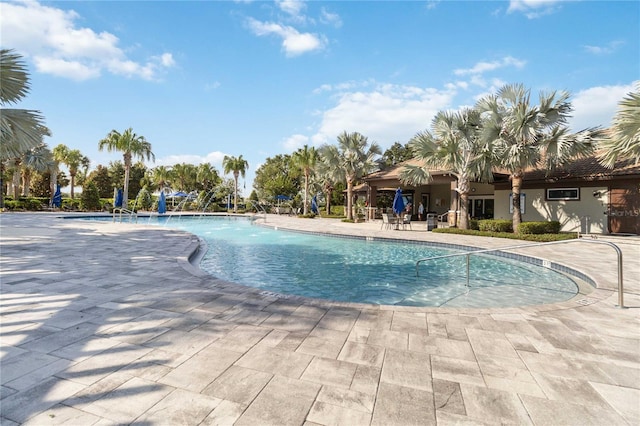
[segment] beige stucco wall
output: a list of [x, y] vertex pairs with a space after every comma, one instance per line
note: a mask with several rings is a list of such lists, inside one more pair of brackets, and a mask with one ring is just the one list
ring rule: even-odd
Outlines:
[[[528, 189], [521, 191], [526, 195], [525, 212], [522, 216], [522, 221], [535, 221], [558, 220], [562, 225], [562, 231], [571, 232], [585, 231], [581, 226], [586, 221], [585, 217], [589, 217], [590, 229], [585, 230], [591, 233], [608, 233], [606, 212], [608, 203], [608, 193], [606, 187], [581, 187], [580, 192], [580, 201], [545, 201], [545, 189]], [[509, 211], [509, 197], [511, 190], [495, 190], [495, 219], [511, 219], [512, 215]], [[594, 191], [598, 191], [602, 195], [594, 197]]]
[[[415, 202], [417, 203], [420, 201], [423, 194], [430, 194], [430, 206], [425, 206], [425, 211], [434, 211], [440, 214], [447, 212], [449, 210], [451, 195], [450, 184], [437, 184], [419, 188], [416, 194]], [[436, 200], [440, 198], [440, 206], [436, 205]], [[417, 204], [416, 206], [416, 213], [417, 211]]]

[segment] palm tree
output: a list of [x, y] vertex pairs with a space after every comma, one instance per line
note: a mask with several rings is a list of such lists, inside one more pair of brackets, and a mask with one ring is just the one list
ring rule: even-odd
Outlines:
[[219, 184], [221, 180], [215, 167], [209, 163], [202, 163], [197, 166], [196, 173], [196, 178], [198, 185], [202, 189], [208, 191], [212, 190]]
[[522, 220], [520, 200], [522, 184], [525, 170], [532, 167], [540, 166], [549, 172], [575, 158], [592, 152], [595, 147], [595, 142], [602, 134], [599, 129], [592, 128], [583, 130], [574, 134], [570, 134], [566, 123], [572, 109], [568, 92], [539, 93], [539, 105], [531, 105], [530, 91], [520, 84], [504, 85], [495, 95], [488, 95], [478, 101], [476, 107], [481, 113], [483, 118], [482, 133], [483, 140], [495, 145], [495, 151], [500, 166], [509, 173], [512, 185], [513, 229], [516, 233]]
[[434, 118], [432, 124], [432, 133], [428, 131], [418, 133], [410, 142], [415, 157], [423, 162], [425, 166], [411, 165], [405, 165], [400, 175], [402, 181], [415, 185], [427, 183], [432, 179], [429, 172], [430, 167], [446, 170], [451, 172], [457, 179], [457, 186], [456, 190], [460, 196], [460, 229], [468, 229], [468, 198], [471, 182], [477, 180], [489, 183], [493, 179], [492, 168], [492, 150], [488, 143], [480, 139], [481, 118], [478, 111], [471, 109], [465, 109], [454, 113], [440, 111]]
[[318, 153], [314, 147], [309, 148], [306, 144], [304, 147], [293, 153], [292, 160], [294, 167], [298, 167], [302, 172], [305, 180], [304, 189], [303, 214], [308, 214], [309, 202], [308, 204], [309, 182], [309, 178], [314, 171], [318, 160]]
[[613, 168], [617, 160], [634, 160], [636, 164], [640, 163], [640, 83], [637, 83], [634, 91], [631, 92], [618, 103], [618, 110], [613, 120], [609, 135], [602, 142], [600, 146], [602, 150], [599, 157], [602, 164], [609, 168]]
[[151, 144], [145, 138], [134, 133], [132, 128], [128, 128], [122, 134], [115, 130], [113, 130], [103, 139], [99, 141], [99, 150], [106, 148], [108, 152], [117, 151], [122, 152], [123, 156], [125, 171], [125, 176], [123, 194], [123, 206], [127, 207], [128, 199], [129, 177], [132, 165], [132, 158], [136, 157], [142, 160], [146, 159], [155, 161], [155, 156], [151, 149]]
[[320, 149], [325, 160], [331, 168], [339, 170], [341, 175], [345, 177], [347, 188], [347, 220], [353, 220], [352, 203], [353, 185], [361, 177], [377, 169], [379, 165], [376, 157], [381, 155], [381, 149], [377, 143], [369, 143], [367, 138], [358, 132], [348, 133], [345, 131], [337, 137], [338, 146], [334, 148], [326, 145]]
[[323, 191], [325, 195], [326, 203], [325, 210], [329, 216], [331, 213], [331, 202], [334, 189], [336, 183], [342, 181], [346, 180], [343, 170], [334, 165], [338, 163], [339, 155], [337, 148], [333, 145], [326, 145], [319, 150], [319, 156], [317, 164], [316, 176], [320, 182]]
[[234, 181], [234, 213], [238, 212], [237, 211], [238, 181], [239, 174], [244, 178], [245, 177], [245, 173], [249, 166], [248, 162], [241, 155], [238, 157], [228, 156], [224, 156], [222, 165], [223, 165], [225, 175], [233, 171]]
[[40, 172], [49, 171], [53, 168], [54, 164], [53, 156], [47, 145], [43, 143], [25, 153], [22, 159], [22, 196], [28, 196], [30, 189], [32, 172], [35, 171]]
[[[28, 94], [30, 88], [29, 83], [29, 76], [26, 70], [26, 65], [21, 60], [21, 56], [9, 49], [0, 49], [0, 103], [4, 107], [0, 108], [0, 208], [4, 206], [4, 186], [2, 179], [4, 172], [5, 162], [13, 161], [14, 166], [23, 154], [41, 144], [44, 136], [51, 134], [49, 130], [44, 124], [40, 111], [9, 108], [4, 108], [5, 104], [16, 104]], [[14, 181], [14, 195], [18, 195], [19, 182]]]
[[152, 175], [151, 180], [154, 186], [158, 189], [162, 191], [166, 187], [171, 186], [172, 171], [170, 167], [164, 166], [158, 166], [153, 168], [151, 172]]
[[69, 149], [65, 144], [59, 144], [54, 149], [53, 154], [55, 159], [68, 167], [71, 181], [70, 184], [70, 193], [71, 199], [74, 199], [74, 195], [75, 179], [79, 169], [82, 167], [86, 170], [90, 164], [90, 160], [77, 149]]

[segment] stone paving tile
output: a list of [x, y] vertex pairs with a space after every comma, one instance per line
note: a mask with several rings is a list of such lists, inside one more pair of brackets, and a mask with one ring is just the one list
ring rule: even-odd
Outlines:
[[334, 387], [349, 388], [353, 380], [357, 368], [357, 364], [330, 359], [314, 358], [304, 372], [301, 379]]
[[[104, 419], [99, 416], [79, 410], [75, 408], [60, 404], [58, 404], [31, 418], [22, 424], [25, 426], [34, 426], [51, 425], [51, 426], [64, 424], [71, 425], [94, 425]], [[6, 423], [0, 422], [4, 425]]]
[[470, 343], [475, 354], [477, 355], [481, 354], [491, 356], [509, 357], [514, 358], [519, 358], [518, 354], [503, 333], [491, 331], [487, 331], [470, 328], [466, 330]]
[[208, 396], [179, 389], [175, 389], [143, 414], [136, 419], [134, 423], [154, 425], [152, 424], [183, 425], [195, 425], [199, 424], [221, 403], [221, 399], [213, 398]]
[[244, 406], [248, 406], [272, 378], [272, 374], [267, 373], [237, 366], [232, 366], [222, 374], [202, 391], [203, 394], [218, 398], [222, 400], [232, 401]]
[[319, 425], [333, 425], [337, 426], [342, 425], [346, 426], [369, 425], [371, 418], [371, 414], [323, 402], [317, 400], [313, 405], [307, 417], [309, 421]]
[[300, 377], [314, 357], [309, 355], [295, 352], [287, 351], [277, 348], [271, 348], [267, 346], [255, 346], [237, 361], [236, 365], [276, 375], [280, 375], [296, 379]]
[[485, 385], [481, 372], [477, 363], [460, 359], [432, 355], [431, 358], [432, 377], [435, 379], [441, 379], [461, 383], [467, 383], [481, 386]]
[[366, 343], [370, 345], [379, 346], [401, 350], [407, 350], [409, 337], [407, 332], [387, 330], [381, 330], [375, 329], [370, 331]]
[[617, 386], [610, 385], [599, 383], [590, 382], [590, 384], [606, 401], [613, 408], [630, 424], [640, 424], [640, 390]]
[[549, 425], [556, 424], [560, 425], [581, 426], [623, 425], [626, 423], [623, 417], [618, 414], [615, 410], [603, 408], [596, 406], [574, 404], [567, 402], [550, 400], [527, 395], [521, 395], [521, 400], [534, 424], [539, 425]]
[[233, 425], [235, 422], [242, 414], [247, 407], [240, 404], [224, 400], [202, 421], [201, 425], [204, 426]]
[[345, 344], [341, 352], [338, 357], [338, 360], [359, 364], [378, 367], [382, 366], [384, 355], [384, 349], [380, 347], [347, 341]]
[[359, 392], [375, 395], [377, 391], [379, 380], [381, 373], [381, 368], [369, 366], [358, 365], [349, 389]]
[[381, 382], [419, 389], [431, 392], [433, 391], [430, 361], [430, 355], [422, 353], [388, 349], [385, 354], [380, 380]]
[[302, 424], [306, 417], [320, 389], [320, 385], [276, 375], [234, 424], [239, 426], [244, 425], [253, 426], [258, 424], [265, 425]]
[[433, 393], [418, 389], [405, 387], [381, 382], [376, 401], [373, 418], [371, 424], [383, 426], [392, 425], [426, 425], [435, 424], [434, 398]]
[[190, 356], [195, 354], [211, 343], [200, 334], [178, 330], [169, 330], [146, 342], [144, 346], [149, 348], [160, 349], [167, 352], [172, 352], [183, 355]]
[[517, 395], [511, 392], [506, 392], [489, 388], [476, 386], [465, 383], [460, 383], [461, 391], [466, 411], [469, 417], [476, 418], [489, 422], [508, 424], [516, 424], [521, 425], [532, 424], [528, 414]]
[[459, 359], [470, 361], [475, 361], [476, 359], [475, 355], [471, 346], [468, 342], [448, 339], [429, 335], [429, 336], [410, 334], [409, 337], [409, 345], [408, 349], [411, 351], [422, 352], [430, 354]]
[[459, 383], [438, 379], [433, 379], [434, 406], [436, 411], [436, 414], [444, 412], [453, 414], [464, 415], [467, 413], [466, 412]]

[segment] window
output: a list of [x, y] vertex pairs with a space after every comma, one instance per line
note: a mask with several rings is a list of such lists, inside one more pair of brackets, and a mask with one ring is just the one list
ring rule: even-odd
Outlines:
[[552, 188], [547, 190], [546, 196], [547, 200], [580, 200], [580, 193], [578, 188]]

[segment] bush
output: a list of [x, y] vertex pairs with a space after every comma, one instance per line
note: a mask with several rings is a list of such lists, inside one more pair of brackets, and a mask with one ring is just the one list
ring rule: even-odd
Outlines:
[[485, 220], [478, 220], [478, 231], [495, 232], [508, 233], [513, 231], [512, 220], [496, 219], [489, 219]]
[[83, 210], [92, 211], [96, 211], [101, 210], [101, 206], [99, 193], [98, 189], [96, 185], [93, 181], [89, 181], [83, 188], [81, 196], [81, 205]]
[[560, 233], [561, 225], [559, 221], [542, 221], [540, 222], [523, 222], [519, 225], [518, 232], [521, 234], [556, 234]]
[[472, 230], [479, 230], [479, 220], [475, 219], [470, 219], [469, 222], [469, 229]]
[[456, 228], [436, 228], [431, 232], [454, 234], [478, 236], [511, 239], [538, 242], [547, 242], [574, 239], [578, 236], [575, 232], [566, 233], [522, 234], [521, 233], [515, 234], [511, 232], [495, 232], [472, 230], [464, 230]]

